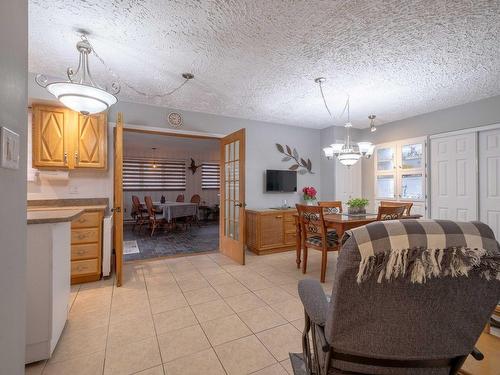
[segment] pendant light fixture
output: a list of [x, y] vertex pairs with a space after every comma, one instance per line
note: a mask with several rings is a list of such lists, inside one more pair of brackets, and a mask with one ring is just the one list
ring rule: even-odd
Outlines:
[[376, 116], [372, 114], [373, 115], [369, 115], [368, 117], [370, 120], [370, 130], [371, 132], [375, 132], [377, 129], [374, 123]]
[[152, 149], [152, 166], [153, 168], [157, 168], [156, 160], [155, 155], [156, 148], [154, 146]]
[[[369, 142], [359, 142], [356, 144], [351, 143], [350, 129], [352, 128], [352, 124], [350, 121], [350, 99], [348, 95], [344, 109], [340, 117], [347, 111], [347, 121], [345, 124], [346, 137], [344, 143], [338, 143], [332, 144], [328, 147], [324, 148], [323, 150], [327, 159], [333, 159], [335, 155], [341, 164], [349, 167], [357, 163], [360, 158], [363, 157], [370, 158], [373, 153], [375, 146]], [[315, 82], [318, 83], [325, 108], [331, 117], [333, 117], [327, 103], [322, 88], [322, 84], [327, 80], [323, 77], [315, 78]], [[369, 115], [371, 116], [375, 119], [375, 115]]]
[[76, 47], [79, 53], [79, 62], [76, 71], [71, 68], [67, 68], [67, 73], [68, 81], [58, 81], [49, 83], [46, 77], [40, 74], [35, 77], [36, 83], [45, 88], [63, 104], [67, 107], [84, 115], [99, 113], [104, 111], [117, 102], [116, 94], [120, 91], [120, 85], [116, 82], [111, 85], [112, 92], [109, 92], [99, 86], [94, 80], [89, 69], [89, 55], [93, 50], [91, 44], [83, 34], [82, 39], [77, 43]]

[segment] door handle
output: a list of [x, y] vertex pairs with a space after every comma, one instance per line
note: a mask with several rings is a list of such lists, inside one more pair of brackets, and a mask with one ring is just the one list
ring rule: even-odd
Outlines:
[[112, 208], [111, 211], [112, 212], [120, 213], [121, 211], [121, 207], [115, 207], [117, 208]]
[[239, 202], [241, 203], [235, 203], [234, 206], [237, 207], [243, 207], [243, 203]]

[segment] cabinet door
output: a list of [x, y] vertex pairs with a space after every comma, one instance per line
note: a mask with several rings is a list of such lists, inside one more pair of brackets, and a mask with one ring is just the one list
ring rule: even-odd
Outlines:
[[278, 246], [282, 245], [284, 241], [283, 218], [283, 214], [276, 214], [261, 214], [261, 247], [269, 247]]
[[73, 115], [69, 110], [59, 107], [37, 105], [33, 105], [32, 129], [33, 157], [33, 167], [70, 168], [68, 157], [70, 141], [70, 134], [68, 134], [70, 119]]
[[405, 172], [413, 170], [421, 170], [425, 169], [426, 159], [425, 157], [426, 153], [426, 144], [425, 139], [416, 139], [400, 142], [398, 146], [398, 159], [399, 169]]
[[376, 199], [395, 199], [395, 183], [396, 179], [394, 174], [381, 174], [376, 176], [375, 189], [375, 195]]
[[396, 152], [396, 147], [394, 143], [390, 145], [381, 145], [376, 148], [375, 157], [375, 164], [376, 172], [392, 172], [395, 170], [396, 166], [395, 156]]
[[78, 122], [75, 137], [75, 152], [73, 156], [76, 168], [96, 168], [105, 169], [107, 164], [107, 115], [102, 113], [97, 115], [85, 116], [78, 113]]

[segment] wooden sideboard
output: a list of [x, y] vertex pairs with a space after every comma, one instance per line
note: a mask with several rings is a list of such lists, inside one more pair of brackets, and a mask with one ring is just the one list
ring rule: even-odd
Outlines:
[[259, 255], [285, 251], [294, 249], [296, 244], [296, 229], [293, 215], [297, 212], [296, 209], [284, 209], [280, 210], [274, 209], [254, 210], [246, 209], [246, 245], [251, 251]]
[[32, 143], [33, 167], [40, 169], [103, 169], [107, 169], [107, 115], [103, 113], [87, 116], [81, 114], [62, 107], [39, 104], [32, 104]]
[[71, 284], [81, 283], [99, 280], [101, 278], [102, 258], [102, 230], [104, 210], [85, 210], [85, 212], [71, 223]]

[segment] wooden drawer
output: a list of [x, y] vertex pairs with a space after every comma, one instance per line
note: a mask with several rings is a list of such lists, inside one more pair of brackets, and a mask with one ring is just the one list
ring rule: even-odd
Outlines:
[[85, 212], [72, 222], [72, 228], [80, 228], [99, 227], [101, 221], [100, 212]]
[[284, 224], [284, 229], [285, 233], [295, 233], [296, 231], [296, 226], [294, 222], [285, 221]]
[[72, 245], [71, 250], [71, 260], [77, 260], [93, 258], [98, 258], [99, 256], [99, 249], [100, 251], [99, 243], [93, 243], [89, 244], [84, 244]]
[[71, 232], [71, 244], [90, 243], [95, 243], [95, 242], [99, 243], [100, 241], [100, 229], [98, 228], [91, 228], [87, 229], [72, 229]]
[[99, 266], [99, 259], [91, 259], [87, 260], [71, 261], [71, 273], [72, 277], [75, 276], [79, 276], [100, 273]]

